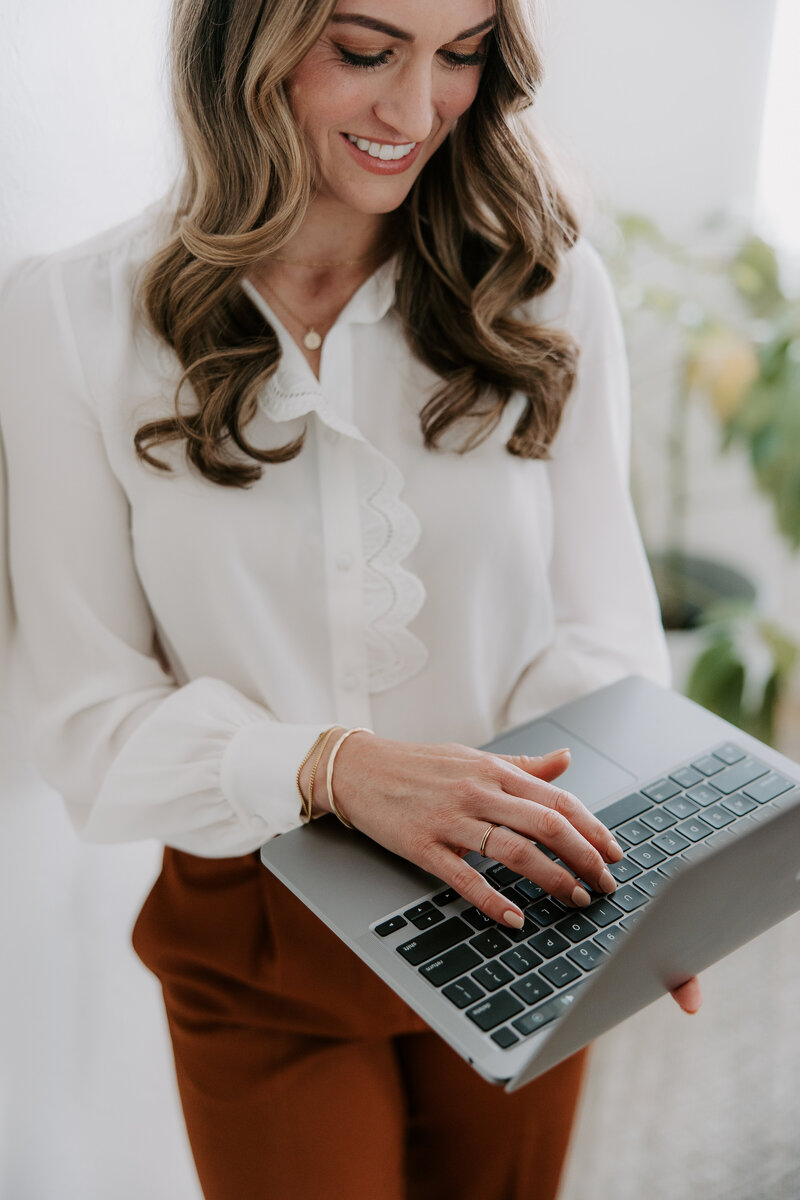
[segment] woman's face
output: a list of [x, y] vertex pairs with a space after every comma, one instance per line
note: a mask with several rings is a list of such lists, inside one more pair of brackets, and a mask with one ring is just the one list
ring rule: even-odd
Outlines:
[[291, 106], [316, 158], [316, 192], [361, 213], [387, 213], [399, 207], [427, 162], [476, 95], [494, 18], [494, 0], [339, 0], [324, 33], [287, 81]]

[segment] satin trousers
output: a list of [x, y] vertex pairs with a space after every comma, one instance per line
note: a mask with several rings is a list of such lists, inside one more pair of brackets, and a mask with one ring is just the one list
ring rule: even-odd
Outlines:
[[166, 849], [162, 872], [139, 915], [133, 934], [135, 951], [161, 981], [184, 1116], [205, 1200], [553, 1200], [557, 1192], [585, 1063], [583, 1052], [512, 1095], [485, 1082], [281, 884], [261, 866], [257, 855], [213, 861]]

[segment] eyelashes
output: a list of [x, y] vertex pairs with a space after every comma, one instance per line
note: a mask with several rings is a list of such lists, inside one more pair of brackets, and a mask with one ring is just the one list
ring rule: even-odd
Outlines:
[[[360, 55], [352, 52], [337, 44], [336, 48], [344, 64], [357, 69], [368, 70], [375, 70], [388, 64], [391, 60], [392, 50], [387, 50], [373, 56]], [[478, 52], [468, 55], [463, 55], [448, 51], [441, 51], [440, 56], [451, 69], [455, 69], [483, 65], [487, 57], [485, 52]]]

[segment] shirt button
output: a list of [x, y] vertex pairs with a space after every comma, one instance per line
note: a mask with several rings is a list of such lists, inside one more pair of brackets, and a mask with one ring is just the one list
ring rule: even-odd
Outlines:
[[352, 691], [357, 688], [359, 681], [358, 676], [352, 672], [347, 672], [342, 678], [341, 683], [343, 688], [348, 691]]
[[325, 432], [325, 439], [329, 444], [334, 445], [338, 443], [340, 437], [339, 433], [332, 429], [328, 428]]
[[347, 552], [340, 552], [335, 559], [335, 565], [338, 570], [344, 572], [349, 571], [353, 565], [353, 556]]

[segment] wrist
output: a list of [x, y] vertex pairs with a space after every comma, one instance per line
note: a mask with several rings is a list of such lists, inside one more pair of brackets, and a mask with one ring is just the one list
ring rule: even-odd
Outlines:
[[299, 775], [298, 782], [301, 793], [307, 805], [312, 773], [316, 761], [316, 769], [314, 773], [313, 792], [311, 799], [311, 810], [312, 820], [331, 811], [327, 796], [326, 779], [326, 770], [331, 751], [342, 735], [346, 731], [345, 727], [333, 726], [319, 759], [315, 753], [305, 762]]

